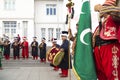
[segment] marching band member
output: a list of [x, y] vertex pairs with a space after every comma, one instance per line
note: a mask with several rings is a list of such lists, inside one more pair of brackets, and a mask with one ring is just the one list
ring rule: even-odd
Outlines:
[[[54, 38], [52, 40], [52, 49], [54, 47], [59, 49], [60, 47], [61, 46], [57, 44], [57, 40], [58, 39]], [[55, 68], [52, 70], [58, 71], [59, 69], [59, 67], [57, 66], [55, 66], [51, 63], [49, 64]]]
[[12, 45], [13, 51], [13, 56], [15, 61], [17, 56], [18, 59], [20, 59], [20, 53], [19, 55], [20, 51], [20, 43], [18, 39], [18, 37], [15, 37], [14, 41]]
[[58, 39], [54, 38], [52, 40], [52, 47], [60, 48], [60, 46], [61, 45], [57, 44], [57, 40]]
[[36, 41], [37, 37], [33, 37], [33, 42], [31, 44], [32, 50], [32, 54], [34, 61], [36, 59], [37, 61], [38, 57], [38, 42]]
[[43, 38], [40, 45], [39, 44], [40, 54], [40, 58], [41, 62], [46, 62], [46, 47], [45, 38]]
[[27, 58], [28, 60], [29, 54], [29, 49], [28, 51], [29, 48], [28, 47], [29, 45], [27, 41], [26, 42], [26, 37], [23, 37], [23, 41], [21, 45], [22, 47], [22, 55], [23, 59]]
[[68, 75], [68, 71], [69, 67], [72, 67], [70, 66], [69, 65], [69, 41], [67, 39], [68, 32], [66, 31], [62, 31], [62, 35], [61, 35], [63, 43], [62, 44], [60, 48], [61, 52], [64, 52], [64, 56], [60, 64], [59, 63], [59, 68], [61, 68], [61, 74], [60, 72], [61, 77], [67, 77]]
[[6, 60], [9, 60], [10, 58], [10, 43], [9, 38], [8, 36], [4, 42], [4, 55]]
[[[120, 21], [119, 21], [114, 20], [114, 16], [111, 16], [110, 12], [111, 13], [111, 12], [115, 13], [112, 11], [116, 8], [114, 8], [116, 4], [116, 0], [106, 0], [104, 4], [103, 5], [103, 6], [101, 5], [100, 4], [95, 6], [95, 10], [101, 12], [101, 9], [103, 14], [104, 13], [105, 14], [101, 16], [105, 19], [104, 20], [102, 23], [102, 25], [100, 24], [95, 31], [93, 36], [94, 50], [94, 54], [96, 66], [96, 68], [98, 80], [120, 80], [120, 36], [119, 35], [120, 31], [119, 33], [120, 27]], [[111, 9], [107, 9], [110, 5], [113, 8]], [[115, 16], [118, 16], [117, 11], [116, 9], [115, 12], [116, 15]], [[105, 10], [103, 12], [103, 7], [104, 5]], [[107, 12], [108, 10], [109, 12]], [[101, 13], [99, 14], [101, 15]], [[118, 19], [120, 20], [120, 18]]]

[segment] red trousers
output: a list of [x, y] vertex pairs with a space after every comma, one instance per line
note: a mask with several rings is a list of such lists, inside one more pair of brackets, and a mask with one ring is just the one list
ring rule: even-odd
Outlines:
[[118, 43], [115, 43], [111, 44], [103, 45], [99, 47], [95, 47], [94, 50], [94, 54], [96, 66], [97, 76], [98, 76], [98, 80], [120, 80], [120, 44]]
[[33, 56], [34, 61], [36, 59], [37, 61], [38, 57], [39, 56]]
[[14, 60], [16, 60], [16, 57], [19, 59], [21, 58], [19, 56], [14, 56]]
[[68, 69], [61, 69], [62, 75], [67, 76], [68, 76]]
[[46, 59], [44, 58], [39, 60], [42, 62], [46, 62]]
[[5, 57], [6, 60], [9, 60], [10, 59], [10, 55], [6, 54]]
[[26, 57], [28, 60], [29, 55], [27, 51], [27, 49], [25, 52], [24, 48], [22, 52], [22, 56], [25, 60]]
[[59, 70], [59, 67], [58, 66], [54, 66], [54, 70], [57, 71]]

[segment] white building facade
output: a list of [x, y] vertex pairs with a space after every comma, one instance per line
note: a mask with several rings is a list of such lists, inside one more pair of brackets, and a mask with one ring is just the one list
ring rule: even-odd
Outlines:
[[11, 41], [13, 38], [13, 37], [17, 36], [18, 33], [21, 37], [26, 36], [27, 36], [29, 42], [30, 40], [31, 42], [32, 38], [31, 36], [34, 36], [34, 0], [0, 0], [0, 35], [1, 37], [4, 33], [5, 34], [10, 37], [9, 38]]
[[60, 34], [62, 30], [65, 30], [65, 19], [67, 18], [63, 17], [67, 14], [64, 14], [64, 6], [65, 8], [64, 4], [64, 0], [35, 0], [35, 35], [38, 36], [39, 36], [38, 39], [40, 42], [42, 38], [45, 37], [46, 39], [47, 44], [49, 45], [50, 42], [52, 38], [58, 38], [56, 39], [60, 40]]
[[64, 4], [64, 0], [0, 0], [0, 35], [2, 38], [3, 34], [5, 34], [9, 37], [11, 41], [18, 33], [22, 39], [23, 36], [26, 36], [29, 42], [31, 42], [33, 37], [36, 36], [37, 36], [38, 40], [39, 43], [43, 37], [46, 38], [46, 43], [48, 43], [49, 44], [52, 38], [57, 38], [59, 41], [60, 37], [60, 34], [62, 30], [65, 30], [65, 15], [67, 14], [63, 14], [65, 5]]

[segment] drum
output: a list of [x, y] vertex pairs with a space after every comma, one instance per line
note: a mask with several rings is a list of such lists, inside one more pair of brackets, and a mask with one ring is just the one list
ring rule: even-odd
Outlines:
[[63, 58], [64, 54], [64, 52], [61, 52], [60, 49], [54, 47], [50, 49], [49, 49], [47, 53], [47, 60], [53, 64], [55, 66], [59, 65]]
[[49, 49], [47, 53], [47, 60], [50, 62], [52, 62], [54, 57], [59, 51], [59, 49], [54, 47], [50, 49]]
[[54, 66], [58, 66], [61, 62], [64, 56], [64, 52], [59, 51], [54, 57], [53, 62], [52, 62]]

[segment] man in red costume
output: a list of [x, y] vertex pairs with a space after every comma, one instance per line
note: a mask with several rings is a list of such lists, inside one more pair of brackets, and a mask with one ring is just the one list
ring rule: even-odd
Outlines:
[[[115, 21], [112, 16], [108, 13], [105, 14], [101, 16], [104, 17], [104, 21], [102, 23], [102, 27], [100, 24], [97, 28], [94, 33], [93, 38], [93, 43], [95, 43], [94, 48], [94, 52], [96, 67], [97, 74], [98, 80], [120, 80], [120, 42], [119, 44], [120, 40], [119, 33], [120, 27], [120, 23], [119, 21]], [[104, 4], [103, 3], [104, 8], [106, 6], [112, 6], [110, 5], [114, 6], [115, 4], [115, 0], [106, 0]], [[101, 8], [100, 12], [102, 9], [103, 8], [99, 5], [100, 6], [95, 6], [99, 8], [99, 9]], [[95, 9], [97, 9], [96, 7]]]
[[27, 60], [29, 56], [28, 49], [28, 42], [26, 41], [26, 37], [23, 37], [23, 41], [21, 45], [22, 47], [22, 55], [23, 59], [27, 58]]

